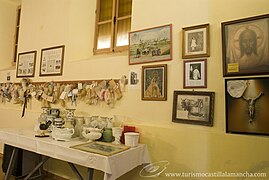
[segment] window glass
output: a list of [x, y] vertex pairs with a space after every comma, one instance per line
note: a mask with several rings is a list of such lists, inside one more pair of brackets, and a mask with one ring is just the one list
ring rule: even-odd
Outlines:
[[110, 48], [111, 44], [111, 23], [106, 23], [108, 24], [103, 24], [98, 26], [98, 36], [97, 49], [99, 49]]
[[100, 7], [99, 22], [106, 21], [106, 20], [110, 20], [112, 19], [113, 7], [113, 0], [101, 0], [100, 3]]
[[119, 0], [118, 9], [118, 17], [121, 17], [131, 15], [132, 9], [132, 0]]
[[128, 33], [130, 30], [131, 24], [131, 20], [129, 17], [128, 19], [120, 20], [119, 19], [117, 29], [117, 33], [116, 38], [117, 36], [116, 42], [116, 46], [124, 46], [128, 45]]

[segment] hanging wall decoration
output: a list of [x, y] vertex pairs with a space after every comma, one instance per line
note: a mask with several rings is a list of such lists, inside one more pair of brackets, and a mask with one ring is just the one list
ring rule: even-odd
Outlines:
[[223, 76], [234, 76], [251, 75], [255, 75], [268, 74], [269, 72], [269, 14], [258, 16], [226, 22], [221, 23], [222, 31], [222, 40], [223, 72]]
[[255, 78], [245, 78], [227, 79], [225, 80], [226, 100], [226, 133], [248, 134], [265, 135], [269, 135], [269, 114], [268, 110], [269, 94], [269, 77], [257, 77]]
[[18, 56], [17, 65], [16, 76], [17, 78], [24, 77], [34, 77], [35, 70], [36, 58], [36, 51], [29, 51], [31, 52], [27, 52], [19, 53]]
[[42, 49], [41, 52], [40, 70], [39, 75], [42, 76], [51, 76], [62, 75], [63, 71], [64, 52], [65, 46], [63, 45], [59, 46]]
[[156, 65], [142, 66], [142, 100], [164, 101], [167, 100], [167, 65], [165, 64], [161, 64], [163, 65]]
[[182, 59], [191, 58], [208, 57], [210, 54], [210, 48], [209, 29], [209, 24], [205, 24], [201, 25], [188, 27], [183, 28], [183, 34], [182, 53]]
[[214, 107], [215, 93], [213, 92], [183, 91], [174, 91], [173, 109], [172, 116], [172, 121], [178, 123], [183, 123], [200, 125], [209, 126], [213, 126]]
[[19, 104], [23, 106], [22, 118], [24, 114], [30, 100], [35, 99], [41, 103], [41, 107], [51, 107], [52, 105], [56, 106], [67, 107], [73, 107], [77, 105], [77, 101], [80, 101], [90, 105], [97, 105], [103, 102], [112, 108], [115, 106], [116, 102], [122, 98], [127, 82], [125, 74], [121, 79], [97, 80], [60, 81], [40, 82], [32, 82], [28, 79], [24, 79], [19, 83], [0, 83], [0, 102], [3, 103], [10, 102], [14, 104]]
[[207, 62], [204, 58], [203, 60], [194, 60], [184, 61], [184, 88], [206, 88], [207, 86], [207, 66]]
[[155, 62], [164, 61], [168, 60], [172, 60], [172, 24], [168, 24], [170, 25], [166, 25], [137, 31], [129, 32], [129, 65], [136, 64]]

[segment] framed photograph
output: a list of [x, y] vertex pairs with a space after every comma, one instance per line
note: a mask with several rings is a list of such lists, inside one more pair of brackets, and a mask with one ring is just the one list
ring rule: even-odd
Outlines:
[[255, 75], [268, 74], [269, 72], [269, 14], [258, 16], [226, 22], [221, 23], [222, 33], [222, 45], [223, 67], [223, 76], [232, 76]]
[[129, 32], [129, 65], [136, 64], [155, 62], [164, 61], [168, 60], [172, 60], [172, 24], [168, 24], [170, 25], [166, 25], [137, 31]]
[[168, 100], [167, 99], [167, 65], [165, 64], [161, 64], [163, 65], [156, 65], [142, 66], [142, 100], [162, 101]]
[[130, 148], [127, 146], [122, 145], [118, 145], [110, 143], [95, 141], [91, 142], [90, 142], [73, 146], [70, 147], [72, 148], [88, 152], [95, 153], [107, 156], [111, 156], [112, 155], [126, 150]]
[[17, 78], [24, 77], [34, 77], [35, 71], [36, 57], [37, 51], [29, 51], [31, 52], [27, 52], [19, 53], [18, 56], [17, 66], [16, 75]]
[[209, 29], [209, 24], [202, 24], [204, 25], [200, 25], [188, 27], [183, 28], [183, 34], [182, 57], [183, 59], [192, 58], [209, 57], [210, 55], [210, 48]]
[[196, 60], [184, 61], [184, 88], [206, 88], [207, 86], [207, 72], [206, 70], [207, 62], [204, 58], [203, 60]]
[[226, 118], [226, 132], [229, 133], [243, 134], [264, 135], [269, 135], [269, 113], [268, 109], [269, 95], [269, 77], [259, 77], [255, 78], [247, 78], [227, 79], [225, 80]]
[[62, 75], [63, 70], [64, 52], [65, 46], [63, 45], [59, 46], [42, 49], [41, 52], [40, 71], [40, 76], [51, 76]]
[[214, 92], [182, 91], [174, 91], [173, 106], [172, 121], [178, 123], [183, 123], [200, 125], [209, 126], [213, 126], [214, 104], [215, 93]]

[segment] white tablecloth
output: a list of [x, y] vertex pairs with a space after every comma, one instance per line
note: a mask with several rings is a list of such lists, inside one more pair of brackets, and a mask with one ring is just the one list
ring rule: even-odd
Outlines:
[[0, 129], [0, 141], [4, 143], [40, 154], [51, 157], [57, 159], [69, 162], [90, 168], [100, 170], [104, 172], [104, 180], [113, 180], [117, 178], [138, 166], [146, 163], [150, 163], [150, 158], [148, 153], [147, 146], [143, 144], [139, 144], [137, 147], [131, 148], [125, 151], [115, 154], [111, 156], [106, 156], [93, 153], [86, 152], [79, 150], [71, 148], [69, 147], [71, 146], [83, 143], [85, 143], [85, 141], [75, 138], [71, 139], [71, 141], [66, 142], [56, 141], [49, 137], [43, 138], [39, 138], [35, 137], [35, 132], [29, 129], [11, 128], [6, 128], [4, 129]]

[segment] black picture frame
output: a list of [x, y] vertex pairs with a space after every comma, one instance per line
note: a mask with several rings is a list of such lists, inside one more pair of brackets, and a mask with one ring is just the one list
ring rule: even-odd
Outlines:
[[221, 23], [222, 35], [222, 48], [223, 70], [223, 77], [234, 76], [259, 75], [265, 74], [269, 74], [269, 35], [269, 13], [264, 15], [256, 16], [247, 18], [230, 21]]
[[269, 113], [268, 109], [269, 95], [269, 77], [249, 77], [247, 78], [241, 78], [225, 79], [225, 91], [226, 123], [226, 133], [241, 134], [264, 135], [269, 135]]

